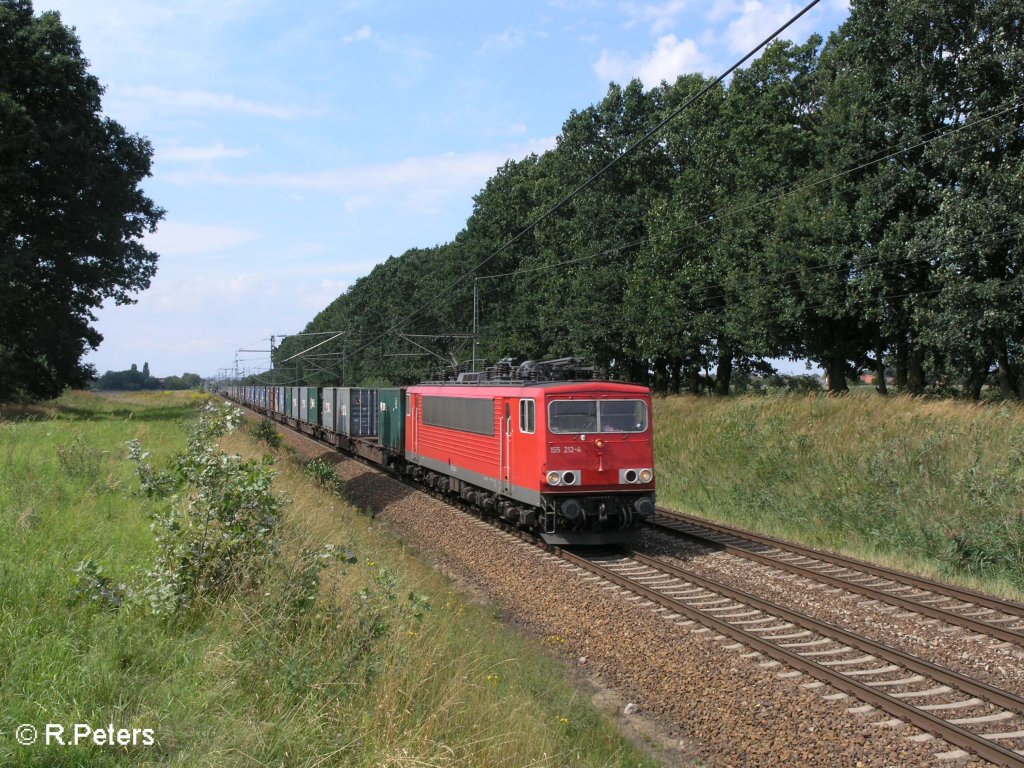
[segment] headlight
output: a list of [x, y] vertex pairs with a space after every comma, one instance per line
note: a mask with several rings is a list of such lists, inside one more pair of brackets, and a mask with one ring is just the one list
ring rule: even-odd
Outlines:
[[558, 471], [552, 471], [547, 474], [547, 483], [553, 486], [561, 484], [561, 477]]
[[641, 483], [648, 483], [652, 481], [653, 477], [653, 470], [649, 469], [642, 469], [639, 474], [639, 478]]

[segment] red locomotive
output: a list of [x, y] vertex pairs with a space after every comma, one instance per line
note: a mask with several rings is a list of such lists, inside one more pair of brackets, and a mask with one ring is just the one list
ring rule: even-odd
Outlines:
[[653, 516], [655, 492], [650, 392], [646, 387], [592, 379], [592, 371], [570, 358], [515, 366], [508, 359], [483, 373], [462, 374], [457, 381], [443, 381], [410, 387], [374, 389], [335, 387], [229, 387], [226, 394], [320, 441], [407, 475], [437, 491], [458, 498], [514, 524], [537, 531], [547, 542], [557, 544], [600, 544], [626, 541], [636, 530], [637, 519]]
[[406, 405], [405, 454], [407, 472], [438, 490], [455, 495], [519, 525], [538, 529], [546, 542], [562, 544], [595, 544], [619, 541], [635, 529], [635, 517], [647, 518], [654, 514], [653, 434], [650, 419], [650, 392], [646, 387], [607, 381], [484, 381], [420, 385], [408, 388]]

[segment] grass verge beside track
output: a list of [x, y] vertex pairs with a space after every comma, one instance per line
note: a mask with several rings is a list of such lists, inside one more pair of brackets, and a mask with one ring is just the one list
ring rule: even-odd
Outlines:
[[[185, 447], [186, 422], [194, 418], [195, 396], [163, 393], [112, 397], [76, 393], [31, 411], [8, 411], [0, 427], [0, 764], [24, 766], [112, 766], [164, 764], [178, 766], [526, 766], [654, 766], [572, 685], [565, 668], [540, 645], [509, 635], [489, 608], [466, 602], [437, 572], [405, 553], [401, 544], [338, 496], [318, 487], [298, 465], [277, 453], [275, 489], [291, 498], [280, 525], [280, 564], [251, 586], [224, 598], [200, 600], [185, 614], [154, 616], [142, 602], [129, 600], [119, 610], [75, 597], [76, 565], [93, 559], [112, 584], [141, 585], [156, 553], [150, 516], [173, 501], [143, 496], [124, 443], [139, 438], [158, 468]], [[42, 732], [47, 723], [154, 729], [156, 746], [18, 746], [13, 735], [18, 724], [33, 724]], [[358, 561], [310, 572], [307, 556], [329, 542], [349, 548]], [[266, 452], [245, 434], [223, 438], [225, 450], [252, 456]], [[312, 594], [316, 605], [296, 611], [296, 599]], [[311, 593], [311, 572], [318, 574], [319, 586]]]
[[654, 417], [659, 504], [899, 568], [953, 580], [1015, 599], [1024, 598], [1024, 408], [1007, 404], [982, 405], [860, 393], [841, 398], [793, 395], [736, 397], [723, 399], [678, 397], [656, 399]]

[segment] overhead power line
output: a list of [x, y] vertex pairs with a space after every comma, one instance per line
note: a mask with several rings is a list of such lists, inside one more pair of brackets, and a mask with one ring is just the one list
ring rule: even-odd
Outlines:
[[531, 222], [522, 230], [492, 252], [474, 267], [456, 279], [427, 302], [374, 337], [371, 341], [349, 352], [346, 358], [356, 355], [399, 329], [405, 324], [421, 314], [475, 275], [478, 270], [495, 258], [594, 183], [612, 168], [658, 133], [668, 124], [723, 81], [749, 59], [817, 5], [822, 0], [812, 0], [809, 3], [712, 81], [708, 82], [703, 88], [671, 112], [666, 117], [631, 144], [615, 157]]
[[[764, 207], [781, 200], [884, 162], [895, 157], [949, 137], [958, 132], [981, 125], [1020, 107], [1024, 102], [1017, 101], [1004, 105], [973, 121], [935, 129], [913, 139], [906, 143], [892, 146], [872, 155], [859, 159], [843, 170], [832, 172], [812, 181], [800, 180], [793, 182], [789, 187], [747, 204], [709, 213], [700, 219], [680, 227], [674, 227], [663, 233], [647, 237], [570, 259], [522, 268], [499, 274], [479, 276], [477, 280], [488, 280], [521, 275], [558, 268], [602, 257], [616, 257], [632, 249], [716, 223], [738, 214]], [[1016, 123], [1006, 128], [1005, 133], [1014, 133], [1022, 127]], [[982, 136], [981, 141], [989, 141], [991, 136]]]

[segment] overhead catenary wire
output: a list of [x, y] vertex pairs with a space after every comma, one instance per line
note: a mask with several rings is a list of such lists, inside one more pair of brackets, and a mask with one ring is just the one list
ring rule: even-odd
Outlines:
[[[1001, 106], [985, 117], [976, 119], [974, 114], [963, 122], [936, 128], [924, 134], [914, 143], [901, 146], [894, 151], [875, 157], [871, 157], [860, 164], [809, 183], [805, 183], [753, 203], [712, 215], [709, 219], [654, 236], [573, 259], [521, 269], [499, 275], [487, 275], [476, 279], [486, 279], [519, 275], [585, 261], [602, 255], [613, 256], [640, 245], [668, 237], [691, 228], [708, 224], [756, 207], [768, 205], [784, 197], [828, 182], [845, 174], [849, 174], [949, 136], [961, 130], [976, 127], [1020, 106], [1020, 102], [1014, 102], [1007, 106]], [[427, 303], [421, 306], [386, 330], [373, 336], [370, 341], [347, 353], [341, 352], [343, 361], [361, 352], [385, 336], [425, 311], [442, 297], [474, 275], [485, 264], [590, 185], [602, 174], [647, 140], [687, 106], [702, 95], [702, 91], [672, 113], [597, 172], [559, 201], [515, 236], [466, 273], [462, 275]], [[720, 81], [815, 4], [811, 3], [794, 18], [720, 77]], [[317, 344], [290, 357], [286, 361], [303, 355], [321, 345]], [[336, 335], [320, 344], [332, 341]]]
[[[946, 139], [959, 132], [980, 126], [1020, 107], [1022, 102], [1017, 100], [981, 113], [982, 117], [948, 126], [943, 126], [855, 161], [848, 167], [812, 181], [795, 182], [788, 188], [754, 202], [719, 212], [712, 212], [706, 217], [685, 226], [672, 229], [666, 232], [576, 258], [519, 269], [504, 273], [482, 276], [477, 279], [492, 279], [517, 276], [566, 266], [600, 257], [614, 257], [634, 248], [715, 223], [747, 211], [770, 205], [785, 198], [827, 183], [938, 141]], [[330, 338], [279, 362], [283, 363], [296, 357], [304, 356], [308, 358], [308, 352], [346, 333], [327, 331], [323, 332], [306, 332], [292, 336], [332, 335]], [[342, 358], [341, 362], [379, 340], [385, 334], [378, 334], [356, 352], [336, 352], [331, 355]], [[803, 266], [802, 271], [826, 270], [830, 264]], [[925, 260], [930, 257], [889, 262], [891, 266]], [[726, 294], [716, 295], [707, 295], [708, 300], [726, 298]], [[1019, 131], [1019, 123], [1006, 128], [1007, 132]], [[862, 259], [857, 262], [862, 266], [874, 263], [869, 259]], [[330, 369], [317, 366], [322, 372]]]
[[669, 123], [722, 82], [737, 69], [822, 1], [812, 0], [805, 6], [733, 64], [665, 117], [606, 164], [537, 217], [519, 232], [492, 252], [471, 269], [457, 278], [427, 302], [374, 337], [371, 341], [348, 353], [346, 359], [359, 353], [395, 331], [434, 305], [453, 290], [473, 277], [476, 272], [592, 185], [612, 168], [658, 133]]
[[[887, 148], [883, 154], [876, 154], [860, 160], [842, 170], [812, 181], [796, 181], [788, 188], [753, 202], [722, 211], [712, 211], [699, 220], [680, 227], [672, 228], [665, 232], [601, 250], [579, 257], [514, 270], [499, 274], [479, 276], [478, 280], [485, 280], [516, 276], [563, 267], [601, 257], [613, 257], [634, 248], [711, 225], [733, 216], [763, 207], [881, 163], [899, 155], [947, 138], [960, 131], [978, 126], [1024, 105], [1023, 101], [1015, 101], [1008, 105], [1002, 105], [984, 117], [974, 121], [936, 129], [914, 138], [910, 144]], [[1007, 133], [1019, 130], [1022, 124], [1014, 124], [1006, 129]], [[989, 140], [990, 136], [983, 136], [982, 140]]]

